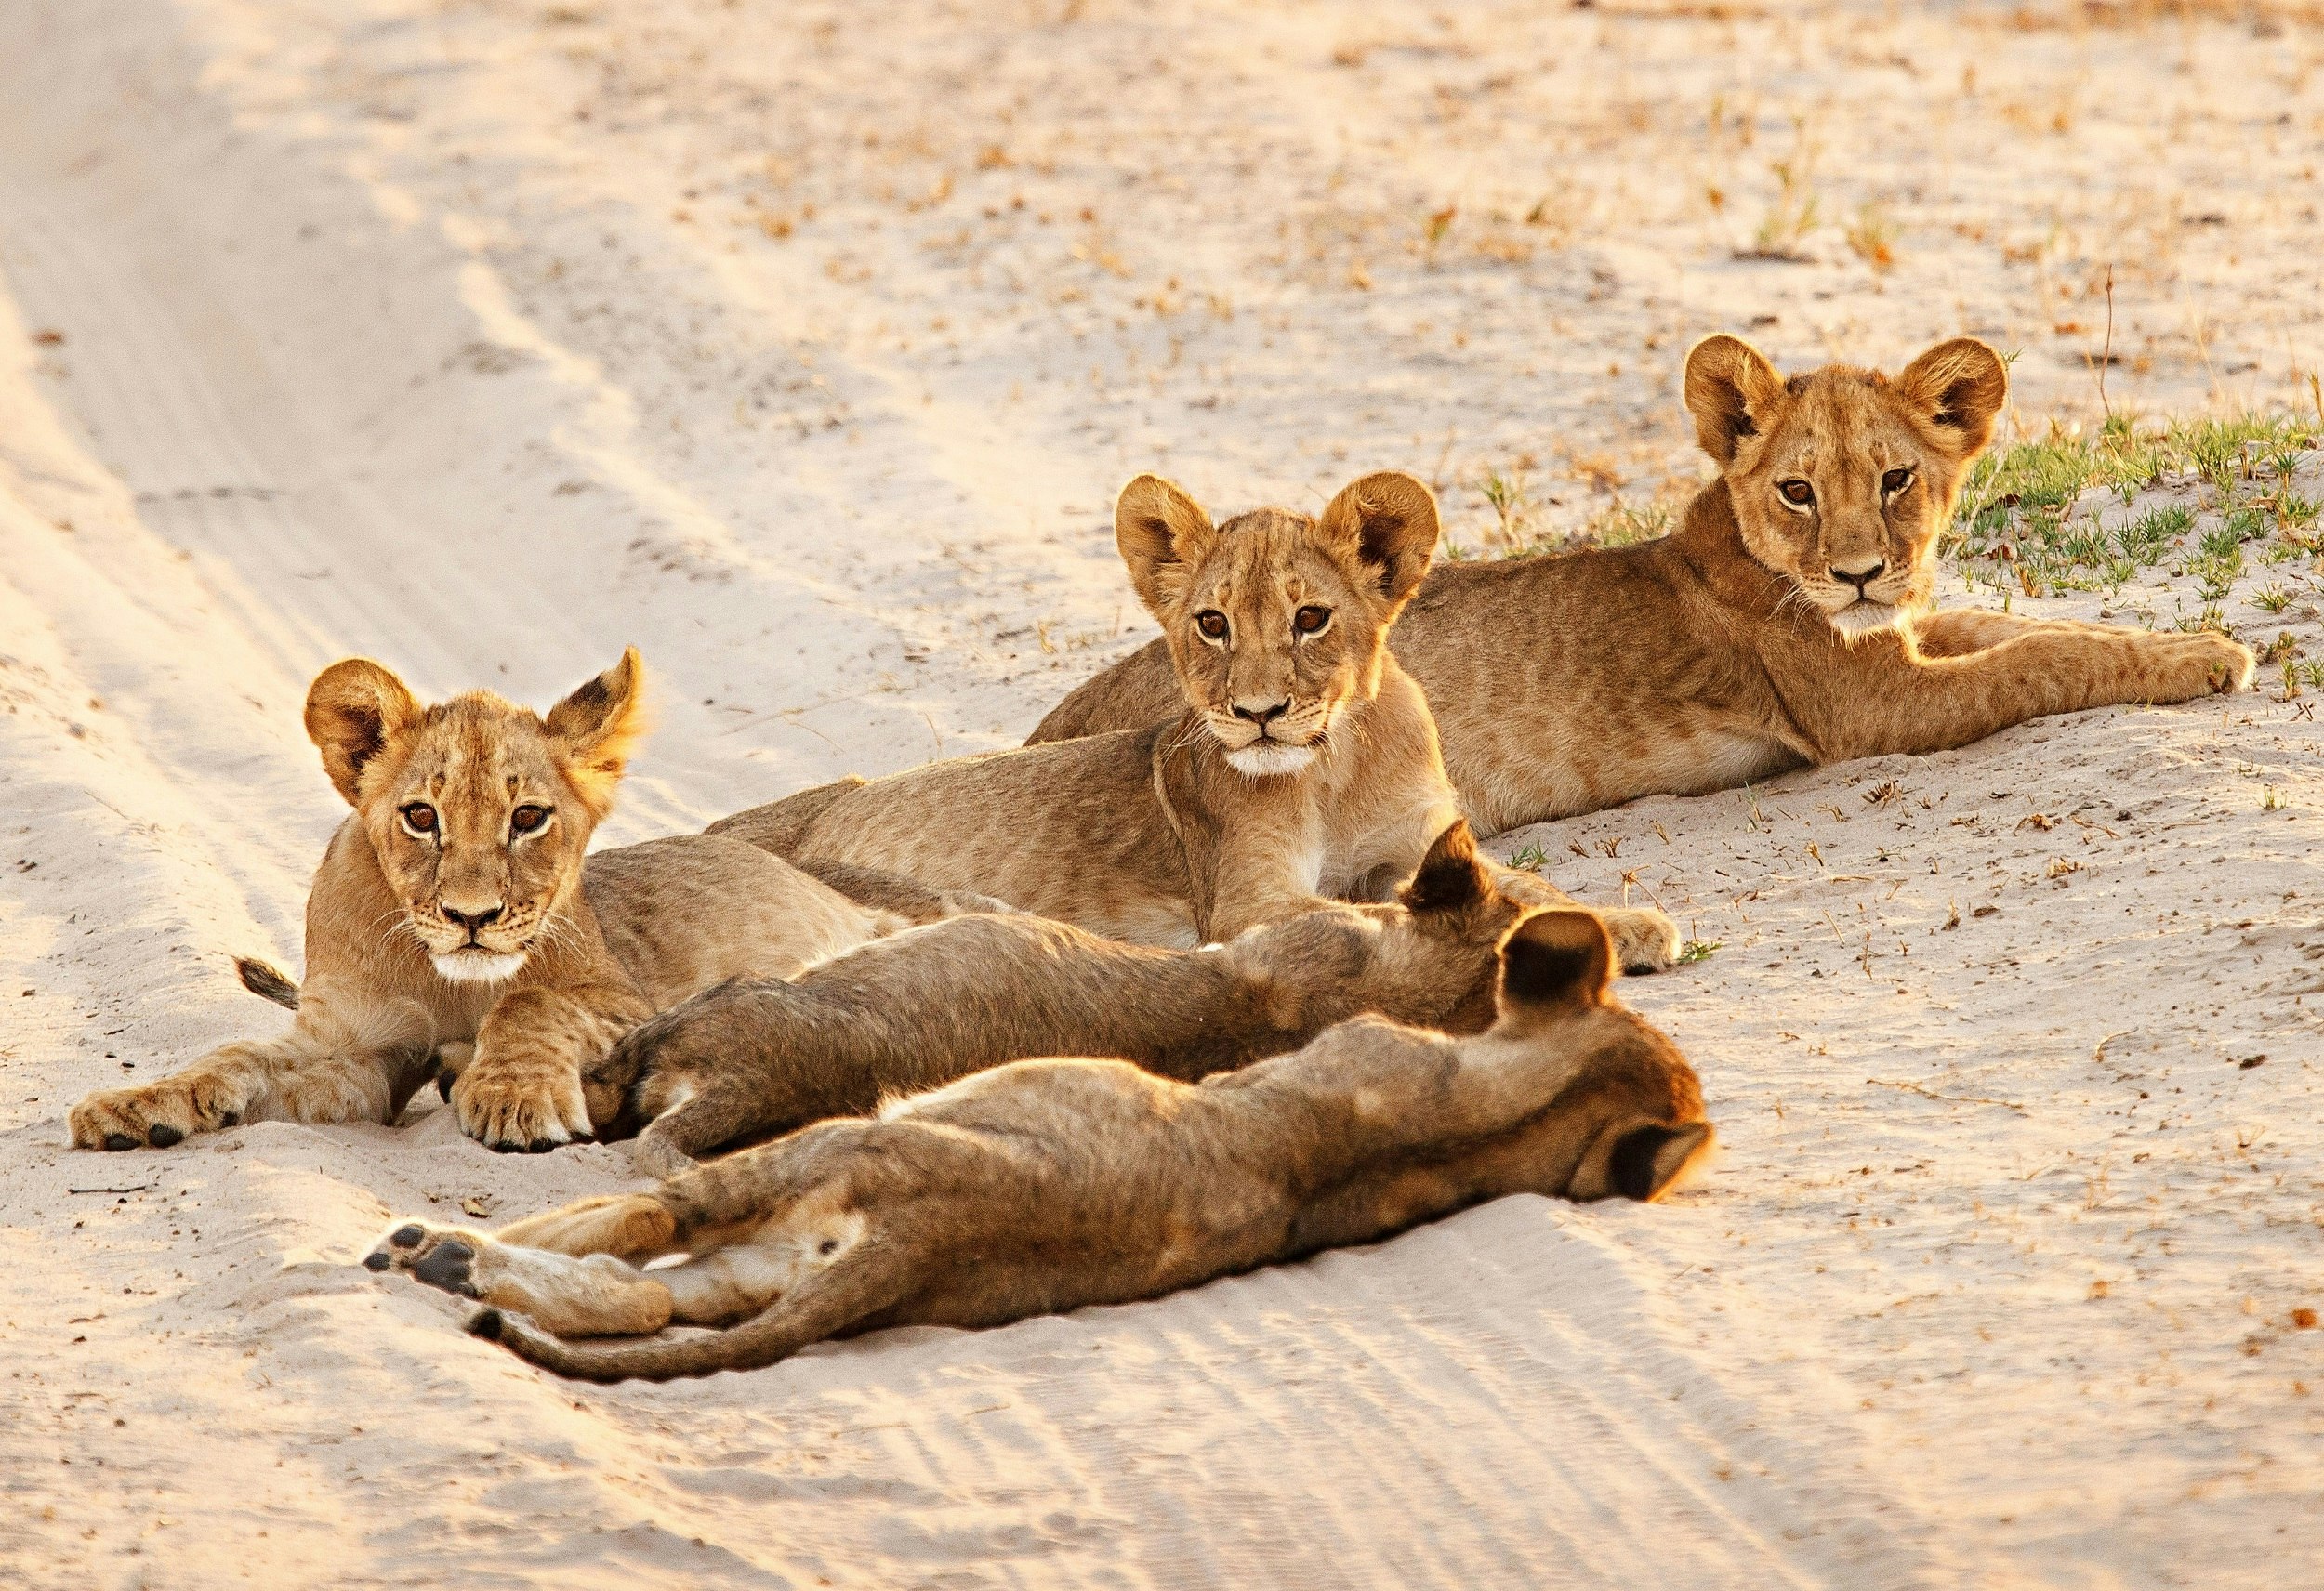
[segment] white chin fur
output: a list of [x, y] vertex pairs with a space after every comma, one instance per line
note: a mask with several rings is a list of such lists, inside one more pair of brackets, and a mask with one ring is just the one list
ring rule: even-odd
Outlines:
[[1828, 614], [1830, 624], [1842, 634], [1852, 638], [1896, 626], [1904, 616], [1905, 609], [1899, 605], [1860, 600], [1846, 608]]
[[481, 982], [499, 982], [514, 977], [524, 966], [525, 953], [502, 953], [463, 950], [448, 953], [431, 955], [431, 962], [441, 976], [450, 981]]
[[1298, 774], [1309, 767], [1316, 756], [1313, 747], [1294, 746], [1273, 742], [1261, 742], [1227, 751], [1224, 757], [1230, 766], [1246, 775], [1257, 777]]

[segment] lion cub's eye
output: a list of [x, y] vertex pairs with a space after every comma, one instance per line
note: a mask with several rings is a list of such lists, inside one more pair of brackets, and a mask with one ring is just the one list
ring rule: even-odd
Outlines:
[[1225, 638], [1229, 626], [1226, 616], [1217, 611], [1205, 611], [1196, 615], [1195, 623], [1200, 633], [1208, 638], [1215, 640]]
[[399, 809], [399, 814], [407, 832], [419, 836], [432, 835], [437, 832], [439, 821], [436, 809], [425, 802], [412, 802]]
[[550, 815], [550, 809], [541, 806], [528, 804], [518, 808], [511, 813], [510, 823], [512, 831], [519, 835], [527, 835], [536, 832], [544, 826]]
[[1884, 495], [1893, 497], [1907, 489], [1913, 478], [1913, 471], [1908, 466], [1887, 470], [1882, 478], [1882, 485]]
[[1309, 604], [1299, 609], [1294, 615], [1294, 631], [1300, 635], [1310, 636], [1320, 633], [1328, 624], [1332, 615], [1331, 609]]
[[1807, 506], [1813, 504], [1815, 496], [1812, 485], [1803, 479], [1791, 479], [1777, 483], [1777, 490], [1785, 501], [1796, 506]]

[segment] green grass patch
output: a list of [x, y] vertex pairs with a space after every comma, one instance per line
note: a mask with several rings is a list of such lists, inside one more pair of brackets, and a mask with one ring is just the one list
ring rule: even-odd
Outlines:
[[[1973, 583], [1989, 579], [1996, 590], [2038, 597], [2068, 590], [2111, 590], [2175, 555], [2199, 580], [2206, 602], [2221, 602], [2244, 567], [2244, 547], [2256, 542], [2261, 559], [2271, 564], [2314, 550], [2318, 508], [2290, 488], [2304, 451], [2320, 445], [2314, 426], [2289, 414], [2245, 414], [2146, 425], [2117, 415], [2093, 435], [2052, 427], [2048, 434], [1995, 450], [1975, 462], [1964, 485], [1945, 551], [1957, 560], [1994, 559], [1989, 571], [1965, 570]], [[2092, 508], [2076, 506], [2093, 489], [2108, 491], [2125, 504], [2168, 477], [2192, 475], [2204, 502], [2155, 507], [2109, 531]]]

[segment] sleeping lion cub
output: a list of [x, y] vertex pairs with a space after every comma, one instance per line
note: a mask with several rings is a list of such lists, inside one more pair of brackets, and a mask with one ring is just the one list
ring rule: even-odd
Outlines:
[[649, 1175], [668, 1176], [714, 1148], [825, 1118], [870, 1112], [886, 1098], [924, 1090], [1014, 1058], [1063, 1055], [1113, 1058], [1186, 1082], [1300, 1047], [1327, 1027], [1367, 1012], [1440, 1031], [1473, 1033], [1491, 1023], [1499, 946], [1525, 910], [1496, 888], [1463, 821], [1438, 838], [1397, 904], [1327, 905], [1248, 932], [1216, 951], [1179, 951], [1122, 944], [1052, 920], [1023, 914], [957, 916], [864, 945], [784, 981], [721, 984], [635, 1028], [584, 1076], [591, 1103], [628, 1093], [627, 1122], [645, 1122], [632, 1158]]
[[579, 1072], [635, 1021], [731, 976], [782, 977], [904, 922], [867, 909], [756, 848], [729, 839], [678, 835], [583, 858], [593, 829], [606, 815], [640, 724], [641, 669], [635, 651], [541, 716], [480, 690], [427, 708], [383, 665], [358, 658], [332, 664], [310, 686], [304, 720], [334, 786], [355, 809], [332, 839], [307, 904], [304, 989], [294, 990], [246, 966], [245, 981], [297, 1009], [296, 1025], [278, 1038], [230, 1044], [151, 1085], [93, 1093], [70, 1112], [73, 1143], [89, 1148], [169, 1147], [188, 1135], [257, 1119], [390, 1122], [431, 1071], [439, 1051], [473, 1052], [448, 1095], [463, 1131], [497, 1149], [541, 1151], [592, 1132]]
[[[1661, 793], [1692, 794], [1733, 786], [1805, 764], [1953, 748], [2032, 717], [2120, 703], [2178, 702], [2248, 684], [2253, 654], [2232, 639], [1963, 611], [1930, 612], [1937, 545], [1967, 467], [1987, 445], [2008, 388], [2003, 363], [1985, 343], [1961, 338], [1933, 348], [1895, 376], [1837, 364], [1787, 379], [1750, 345], [1723, 335], [1699, 343], [1686, 361], [1684, 396], [1701, 445], [1721, 467], [1670, 537], [1628, 546], [1437, 568], [1398, 625], [1393, 651], [1425, 690], [1442, 735], [1445, 761], [1469, 817], [1486, 835]], [[1042, 721], [1031, 744], [1148, 723], [1172, 698], [1169, 655], [1158, 641], [1083, 684]]]
[[[822, 786], [714, 823], [708, 832], [749, 840], [805, 866], [841, 862], [905, 875], [942, 888], [976, 891], [1115, 939], [1182, 949], [1223, 940], [1329, 900], [1387, 901], [1457, 811], [1426, 698], [1388, 653], [1384, 638], [1424, 573], [1440, 532], [1433, 498], [1414, 477], [1389, 471], [1360, 478], [1316, 517], [1264, 508], [1216, 525], [1182, 491], [1151, 475], [1130, 481], [1116, 505], [1116, 541], [1139, 596], [1163, 629], [1171, 689], [1112, 734], [941, 762], [882, 779]], [[1675, 930], [1659, 912], [1608, 912], [1625, 966], [1667, 966], [1677, 950]], [[1528, 874], [1505, 886], [1533, 904], [1570, 903]]]
[[[770, 1364], [819, 1339], [916, 1322], [979, 1328], [1093, 1304], [1136, 1300], [1337, 1245], [1367, 1243], [1509, 1192], [1653, 1199], [1710, 1145], [1697, 1078], [1673, 1045], [1610, 993], [1611, 946], [1597, 916], [1554, 910], [1525, 917], [1503, 947], [1497, 1020], [1484, 1034], [1459, 1039], [1367, 1016], [1329, 1029], [1300, 1051], [1188, 1085], [1106, 1059], [1023, 1059], [886, 1106], [878, 1115], [826, 1122], [667, 1180], [651, 1192], [590, 1199], [488, 1234], [418, 1221], [397, 1222], [364, 1262], [489, 1305], [470, 1328], [559, 1373], [604, 1380], [689, 1375]], [[714, 1334], [616, 1344], [574, 1344], [566, 1336], [654, 1334], [670, 1322], [733, 1325]]]

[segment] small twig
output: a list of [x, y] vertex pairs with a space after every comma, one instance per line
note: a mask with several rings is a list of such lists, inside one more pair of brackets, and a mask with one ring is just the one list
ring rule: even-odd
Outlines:
[[2106, 324], [2104, 348], [2096, 370], [2096, 379], [2103, 410], [2107, 419], [2111, 420], [2111, 411], [2106, 386], [2106, 373], [2111, 360], [2111, 342], [2114, 321], [2114, 309], [2113, 300], [2114, 278], [2113, 266], [2109, 263], [2106, 279]]
[[1448, 425], [1447, 433], [1443, 450], [1431, 473], [1432, 490], [1442, 491], [1445, 481], [1445, 469], [1457, 439], [1457, 425]]
[[124, 1194], [150, 1190], [157, 1185], [151, 1183], [130, 1187], [67, 1188], [68, 1194]]
[[2115, 1040], [2128, 1035], [2138, 1030], [2131, 1029], [2108, 1033], [2095, 1043], [2093, 1053], [2093, 1064], [2098, 1064], [2104, 1062], [2106, 1046]]
[[1883, 1086], [1913, 1092], [1936, 1100], [1998, 1106], [2025, 1113], [2026, 1108], [2022, 1104], [1995, 1098], [1945, 1095], [1908, 1082], [1884, 1080], [1873, 1078], [1867, 1080], [1868, 1085]]

